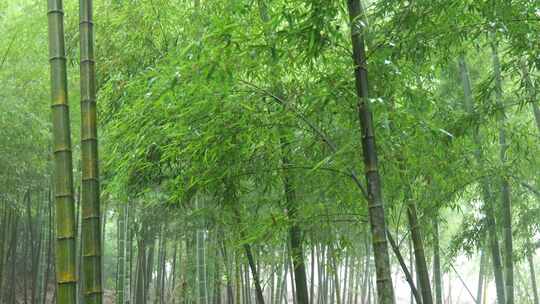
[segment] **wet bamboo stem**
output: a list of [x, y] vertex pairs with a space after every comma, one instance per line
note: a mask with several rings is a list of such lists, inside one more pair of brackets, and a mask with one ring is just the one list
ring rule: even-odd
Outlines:
[[84, 280], [83, 292], [86, 304], [102, 304], [102, 279], [101, 258], [102, 252], [101, 245], [100, 194], [98, 164], [98, 156], [96, 106], [96, 84], [94, 53], [94, 42], [92, 12], [92, 0], [80, 0], [80, 78], [81, 100], [81, 147], [82, 169], [82, 225], [83, 259], [82, 263]]
[[75, 224], [75, 216], [73, 190], [73, 178], [70, 123], [68, 102], [67, 81], [67, 72], [65, 50], [62, 0], [48, 0], [49, 59], [51, 70], [51, 92], [53, 128], [53, 148], [55, 168], [54, 175], [54, 193], [57, 224], [56, 243], [56, 260], [57, 304], [76, 304], [76, 289], [77, 279], [76, 275]]
[[358, 114], [362, 139], [362, 147], [364, 162], [364, 169], [367, 183], [368, 199], [368, 209], [369, 213], [375, 263], [378, 303], [383, 304], [391, 304], [395, 303], [388, 249], [388, 244], [386, 234], [386, 224], [380, 177], [378, 166], [378, 159], [375, 138], [375, 134], [372, 113], [369, 107], [368, 90], [368, 79], [366, 65], [366, 55], [365, 44], [362, 30], [360, 27], [359, 18], [363, 16], [363, 9], [359, 0], [347, 0], [351, 27], [351, 37], [353, 52], [356, 91], [358, 102]]

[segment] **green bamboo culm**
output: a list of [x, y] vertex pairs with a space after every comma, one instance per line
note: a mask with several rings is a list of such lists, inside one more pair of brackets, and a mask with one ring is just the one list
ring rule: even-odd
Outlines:
[[57, 304], [76, 304], [76, 289], [77, 279], [76, 275], [75, 226], [75, 213], [73, 191], [73, 181], [71, 139], [67, 84], [67, 73], [65, 49], [62, 0], [48, 0], [49, 59], [51, 70], [51, 90], [53, 134], [54, 172], [54, 187], [57, 233], [56, 256]]
[[92, 15], [92, 0], [80, 0], [80, 71], [81, 117], [81, 142], [82, 176], [82, 227], [83, 281], [83, 291], [85, 304], [102, 304], [102, 283], [101, 250], [100, 199], [98, 160], [97, 126], [96, 103], [96, 83], [94, 53], [94, 41]]

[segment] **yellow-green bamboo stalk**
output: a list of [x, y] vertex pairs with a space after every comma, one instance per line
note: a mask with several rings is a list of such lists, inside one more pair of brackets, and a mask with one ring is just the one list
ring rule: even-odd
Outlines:
[[81, 106], [81, 141], [82, 175], [82, 210], [83, 274], [84, 280], [83, 292], [86, 304], [102, 304], [101, 238], [100, 221], [100, 194], [98, 164], [97, 123], [96, 114], [96, 89], [94, 51], [94, 41], [92, 15], [92, 0], [80, 0], [80, 72]]
[[49, 57], [51, 72], [51, 89], [53, 136], [53, 147], [55, 168], [54, 177], [57, 235], [56, 253], [57, 297], [57, 304], [76, 304], [76, 286], [77, 280], [76, 276], [75, 227], [75, 218], [73, 192], [73, 182], [72, 161], [70, 123], [68, 103], [67, 80], [67, 74], [64, 39], [63, 13], [62, 0], [48, 0]]

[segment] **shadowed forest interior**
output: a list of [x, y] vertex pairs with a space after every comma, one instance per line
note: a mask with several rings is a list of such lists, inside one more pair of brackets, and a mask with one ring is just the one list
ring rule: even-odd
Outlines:
[[537, 282], [540, 241], [540, 2], [536, 0], [288, 0], [0, 0], [0, 304], [540, 304]]

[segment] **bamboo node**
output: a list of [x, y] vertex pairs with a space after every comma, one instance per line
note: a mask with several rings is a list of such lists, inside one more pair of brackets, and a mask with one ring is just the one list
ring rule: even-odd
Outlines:
[[67, 61], [66, 56], [51, 56], [50, 58], [49, 56], [49, 61], [57, 60], [61, 60], [66, 61], [66, 59]]
[[103, 290], [101, 288], [100, 290], [86, 291], [83, 293], [87, 296], [96, 295], [101, 295], [103, 294]]
[[69, 148], [58, 148], [60, 149], [55, 149], [53, 150], [53, 154], [64, 152], [71, 152], [73, 151]]
[[82, 217], [82, 220], [86, 221], [87, 220], [91, 220], [100, 219], [100, 216], [98, 215], [94, 215], [90, 216], [86, 216]]
[[82, 100], [81, 98], [81, 103], [96, 103], [96, 99], [94, 98], [83, 98]]
[[99, 179], [96, 177], [83, 177], [85, 178], [81, 178], [81, 179], [83, 182], [88, 181], [92, 181], [99, 182]]
[[51, 9], [47, 11], [47, 15], [57, 13], [63, 15], [64, 15], [64, 11], [61, 9]]
[[73, 240], [73, 241], [75, 240], [75, 236], [73, 235], [62, 236], [58, 235], [56, 238], [57, 241], [68, 240]]
[[99, 140], [96, 138], [98, 137], [92, 137], [88, 136], [90, 137], [86, 137], [82, 139], [81, 138], [81, 143], [87, 142], [91, 142]]

